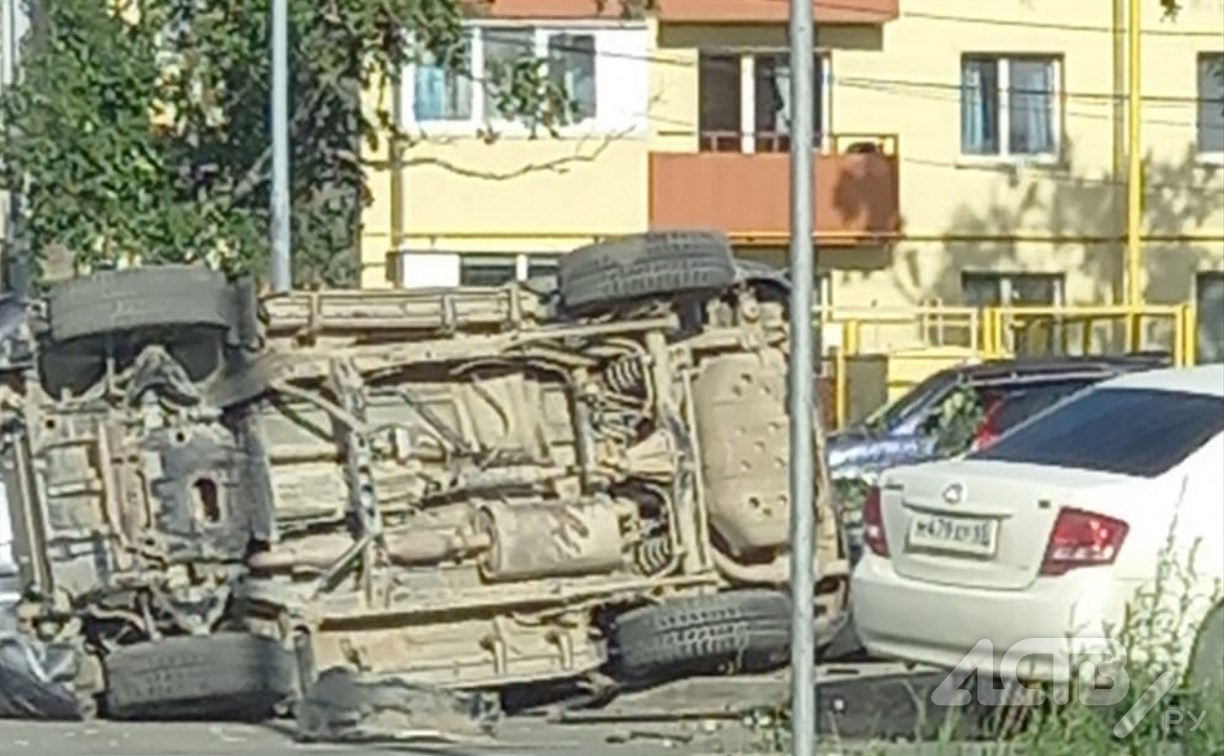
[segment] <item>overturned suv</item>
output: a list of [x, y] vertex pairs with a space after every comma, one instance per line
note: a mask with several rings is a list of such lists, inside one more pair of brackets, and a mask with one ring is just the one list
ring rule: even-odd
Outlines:
[[[787, 335], [785, 278], [737, 264], [723, 236], [693, 230], [625, 237], [578, 249], [561, 258], [557, 277], [494, 288], [364, 291], [320, 290], [256, 298], [251, 286], [199, 268], [162, 267], [100, 273], [62, 283], [30, 308], [20, 329], [33, 344], [4, 370], [4, 473], [23, 591], [16, 618], [25, 638], [75, 650], [69, 688], [85, 704], [96, 699], [114, 717], [233, 711], [259, 715], [299, 695], [324, 670], [337, 667], [451, 688], [484, 689], [567, 679], [638, 681], [664, 676], [784, 663], [789, 647]], [[843, 616], [846, 563], [823, 489], [816, 495], [822, 581], [816, 590], [818, 643]]]

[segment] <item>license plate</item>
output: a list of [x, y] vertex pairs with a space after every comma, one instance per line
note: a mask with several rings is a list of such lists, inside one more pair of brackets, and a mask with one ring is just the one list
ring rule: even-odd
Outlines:
[[976, 518], [919, 513], [915, 513], [911, 521], [908, 542], [912, 550], [951, 552], [985, 557], [994, 555], [996, 549], [998, 521], [994, 519]]

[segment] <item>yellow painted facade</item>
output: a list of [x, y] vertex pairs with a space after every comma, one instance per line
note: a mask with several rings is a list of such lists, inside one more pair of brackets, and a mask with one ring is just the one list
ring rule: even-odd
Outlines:
[[[1116, 138], [1114, 103], [1124, 103], [1125, 80], [1115, 89], [1111, 1], [1002, 0], [978, 7], [958, 0], [904, 0], [901, 19], [885, 27], [885, 53], [840, 51], [833, 56], [834, 85], [833, 121], [837, 130], [857, 131], [895, 123], [901, 140], [901, 204], [905, 237], [876, 271], [835, 273], [833, 283], [837, 303], [855, 305], [887, 304], [929, 298], [958, 301], [959, 273], [965, 270], [1064, 272], [1067, 303], [1082, 304], [1117, 301], [1124, 251], [1114, 239], [1125, 231], [1125, 160], [1114, 170], [1115, 140], [1124, 136], [1124, 107], [1118, 107]], [[1146, 165], [1144, 253], [1147, 301], [1170, 303], [1190, 299], [1196, 271], [1224, 269], [1224, 170], [1195, 156], [1197, 53], [1224, 51], [1224, 1], [1188, 3], [1176, 22], [1162, 20], [1158, 4], [1144, 2], [1142, 151]], [[961, 53], [1053, 54], [1062, 57], [1060, 101], [1064, 158], [1059, 164], [1023, 166], [959, 158], [959, 69]]]
[[[835, 133], [897, 134], [900, 159], [901, 236], [889, 246], [822, 250], [821, 266], [830, 272], [830, 294], [835, 305], [900, 307], [932, 300], [961, 302], [962, 272], [1063, 273], [1062, 296], [1070, 304], [1118, 302], [1123, 264], [1125, 221], [1125, 81], [1119, 77], [1115, 48], [1125, 37], [1110, 32], [1116, 13], [1125, 13], [1125, 0], [1000, 0], [978, 5], [960, 0], [902, 0], [900, 18], [881, 27], [822, 27], [817, 43], [828, 56], [825, 129]], [[630, 136], [539, 138], [503, 135], [490, 145], [473, 134], [433, 137], [406, 149], [401, 192], [393, 192], [390, 169], [374, 169], [370, 177], [374, 200], [364, 217], [363, 284], [392, 285], [387, 259], [394, 249], [443, 252], [530, 253], [564, 250], [597, 236], [644, 230], [648, 224], [649, 152], [697, 150], [697, 51], [702, 48], [784, 48], [785, 28], [736, 25], [714, 27], [658, 25], [647, 24], [648, 129]], [[1224, 270], [1224, 168], [1195, 153], [1198, 54], [1224, 52], [1224, 0], [1190, 0], [1176, 21], [1164, 20], [1155, 0], [1143, 4], [1143, 153], [1146, 165], [1144, 234], [1145, 292], [1149, 301], [1171, 303], [1193, 298], [1197, 273]], [[1056, 112], [1062, 159], [1047, 163], [968, 159], [960, 155], [960, 82], [963, 53], [1058, 56]], [[782, 249], [752, 251], [753, 256], [783, 260]], [[411, 255], [403, 267], [406, 282], [412, 284]]]

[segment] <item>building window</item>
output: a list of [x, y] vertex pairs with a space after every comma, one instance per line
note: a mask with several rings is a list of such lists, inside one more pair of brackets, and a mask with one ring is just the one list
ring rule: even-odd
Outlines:
[[[545, 62], [545, 77], [549, 84], [565, 92], [570, 102], [570, 111], [559, 115], [562, 123], [577, 123], [597, 117], [595, 37], [592, 33], [575, 34], [529, 27], [480, 29], [479, 37], [483, 50], [483, 109], [486, 120], [529, 121], [534, 103], [530, 98], [526, 101], [505, 85], [514, 70], [525, 65], [532, 66], [537, 58], [543, 57]], [[541, 47], [548, 52], [541, 57]]]
[[594, 35], [588, 33], [580, 34], [558, 33], [548, 37], [548, 79], [557, 90], [565, 92], [570, 100], [571, 112], [567, 115], [570, 121], [579, 122], [596, 117], [597, 104], [596, 89], [596, 48]]
[[462, 255], [460, 259], [459, 282], [461, 286], [501, 286], [516, 279], [516, 270], [515, 257], [511, 255], [476, 255]]
[[558, 264], [558, 255], [531, 255], [526, 257], [526, 269], [523, 278], [530, 279], [543, 276], [556, 275]]
[[[567, 112], [556, 114], [562, 127], [607, 132], [646, 132], [649, 77], [647, 47], [650, 40], [645, 28], [629, 25], [576, 29], [497, 25], [471, 27], [460, 56], [440, 61], [425, 53], [420, 62], [410, 66], [402, 96], [413, 124], [431, 130], [472, 131], [485, 124], [495, 124], [499, 130], [532, 129], [536, 97], [523, 97], [504, 84], [515, 69], [532, 68], [542, 61], [541, 79], [565, 91], [568, 102]], [[454, 61], [466, 60], [465, 70], [455, 70]]]
[[961, 77], [961, 154], [976, 157], [1056, 159], [1059, 153], [1061, 125], [1058, 93], [1062, 62], [1056, 57], [963, 55]]
[[1195, 295], [1197, 314], [1197, 363], [1202, 364], [1224, 362], [1224, 272], [1202, 272], [1197, 274], [1195, 282]]
[[470, 57], [471, 51], [470, 39], [465, 41], [456, 53], [453, 60], [445, 57], [441, 58], [429, 52], [423, 54], [413, 73], [413, 83], [415, 94], [413, 105], [414, 118], [418, 121], [466, 121], [472, 118], [473, 84], [471, 78], [457, 70], [454, 61]]
[[1198, 71], [1197, 150], [1199, 156], [1213, 162], [1224, 162], [1224, 53], [1202, 53], [1198, 56], [1197, 67]]
[[1064, 276], [1060, 274], [1022, 273], [998, 273], [964, 272], [961, 277], [962, 296], [966, 305], [976, 307], [1009, 306], [1051, 306], [1063, 304]]
[[[789, 150], [789, 135], [791, 126], [789, 54], [781, 51], [752, 53], [702, 50], [699, 56], [698, 84], [699, 112], [699, 146], [702, 151], [735, 152], [784, 152]], [[814, 65], [815, 95], [813, 105], [815, 132], [814, 147], [821, 147], [826, 126], [828, 88], [825, 81], [827, 62], [824, 56], [817, 56]]]
[[555, 275], [559, 254], [459, 254], [459, 286], [501, 286], [517, 280], [522, 281], [542, 276]]

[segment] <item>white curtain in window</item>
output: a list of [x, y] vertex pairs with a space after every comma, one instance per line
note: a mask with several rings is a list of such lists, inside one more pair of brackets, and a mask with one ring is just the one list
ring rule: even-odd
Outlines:
[[1011, 60], [1009, 67], [1009, 151], [1018, 154], [1044, 154], [1054, 152], [1053, 100], [1054, 96], [1053, 63], [1048, 60]]
[[998, 154], [999, 150], [998, 131], [998, 62], [994, 60], [968, 58], [962, 62], [961, 107], [961, 150], [963, 154], [972, 155]]

